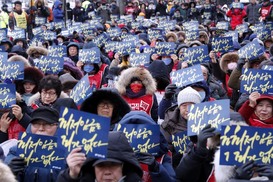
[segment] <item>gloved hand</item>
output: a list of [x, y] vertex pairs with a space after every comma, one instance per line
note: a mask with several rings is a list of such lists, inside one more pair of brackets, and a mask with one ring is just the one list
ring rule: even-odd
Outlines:
[[13, 174], [17, 176], [20, 172], [23, 172], [26, 166], [26, 160], [25, 162], [24, 158], [18, 157], [14, 158], [13, 158], [8, 165], [11, 169], [13, 173]]
[[197, 149], [204, 148], [206, 149], [207, 143], [207, 139], [214, 136], [215, 134], [213, 133], [215, 129], [216, 128], [212, 128], [210, 124], [209, 124], [203, 128], [197, 137], [198, 137], [197, 144]]
[[171, 99], [176, 92], [177, 86], [174, 84], [169, 84], [165, 89], [165, 93], [164, 97], [167, 99]]
[[259, 176], [265, 176], [269, 178], [269, 180], [273, 180], [273, 166], [269, 164], [257, 164], [258, 169], [255, 171], [258, 172]]
[[244, 179], [248, 180], [251, 179], [254, 173], [253, 167], [255, 167], [255, 164], [253, 160], [250, 161], [244, 164], [236, 169], [236, 174], [235, 178], [238, 179]]
[[242, 69], [246, 62], [245, 59], [239, 59], [237, 63], [237, 70], [242, 71]]
[[148, 165], [148, 167], [149, 171], [154, 172], [158, 172], [159, 170], [159, 165], [154, 156], [148, 153], [141, 153], [137, 155], [137, 158], [140, 163], [143, 163]]

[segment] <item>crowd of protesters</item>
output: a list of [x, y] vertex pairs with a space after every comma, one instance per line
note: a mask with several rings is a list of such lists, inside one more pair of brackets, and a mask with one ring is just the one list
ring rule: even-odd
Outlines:
[[[106, 160], [87, 158], [81, 151], [80, 147], [72, 150], [66, 159], [66, 169], [62, 171], [55, 169], [33, 168], [27, 167], [24, 158], [18, 157], [16, 144], [8, 150], [3, 146], [0, 151], [0, 181], [6, 182], [19, 181], [31, 182], [72, 181], [115, 181], [136, 182], [140, 181], [167, 182], [175, 181], [188, 182], [241, 181], [253, 179], [258, 180], [273, 180], [273, 166], [268, 164], [257, 164], [253, 161], [249, 161], [241, 166], [226, 168], [217, 164], [220, 141], [220, 136], [214, 133], [215, 129], [208, 125], [196, 136], [192, 137], [186, 153], [182, 155], [175, 151], [170, 138], [174, 134], [187, 130], [188, 112], [188, 107], [194, 104], [230, 98], [231, 120], [241, 124], [257, 127], [269, 128], [273, 127], [273, 96], [254, 92], [249, 95], [240, 93], [240, 78], [243, 68], [261, 69], [265, 65], [273, 65], [271, 58], [273, 54], [273, 35], [261, 41], [251, 27], [257, 24], [270, 22], [273, 18], [273, 10], [271, 2], [267, 0], [260, 2], [253, 0], [246, 4], [241, 3], [236, 0], [230, 4], [219, 5], [210, 0], [200, 1], [188, 1], [182, 2], [174, 0], [142, 1], [128, 1], [120, 8], [115, 0], [107, 1], [75, 0], [75, 7], [71, 9], [69, 3], [65, 4], [61, 1], [55, 0], [53, 7], [49, 7], [46, 0], [36, 0], [29, 9], [23, 10], [21, 1], [14, 2], [13, 12], [8, 12], [7, 5], [3, 5], [0, 14], [0, 28], [11, 32], [18, 28], [25, 29], [27, 34], [26, 38], [19, 38], [15, 39], [9, 35], [1, 40], [2, 51], [8, 53], [8, 62], [22, 61], [24, 65], [24, 80], [16, 80], [16, 104], [10, 109], [1, 109], [0, 128], [0, 145], [18, 137], [20, 132], [25, 132], [56, 137], [60, 109], [62, 106], [87, 112], [110, 118], [111, 124], [109, 135], [108, 155]], [[122, 55], [115, 51], [107, 51], [104, 45], [100, 46], [100, 63], [88, 63], [80, 60], [79, 53], [81, 49], [89, 49], [98, 46], [92, 41], [112, 27], [119, 27], [122, 32], [139, 36], [139, 41], [134, 52], [143, 53], [145, 49], [155, 47], [157, 42], [173, 42], [176, 46], [175, 52], [167, 56], [163, 56], [153, 53], [150, 57], [150, 65], [146, 67], [132, 67], [130, 63], [130, 54]], [[160, 125], [160, 149], [157, 155], [134, 153], [124, 134], [114, 130], [117, 124], [143, 124]], [[186, 49], [203, 45], [208, 45], [210, 62], [200, 63], [204, 80], [181, 88], [173, 84], [170, 76], [171, 72], [189, 67], [188, 63], [181, 58]], [[238, 40], [233, 42], [234, 51], [223, 54], [215, 52], [211, 49], [211, 42], [214, 37], [220, 36], [216, 27], [218, 22], [228, 22], [230, 31], [235, 30], [237, 26], [247, 22], [248, 27], [247, 31], [239, 34]], [[54, 45], [65, 45], [67, 49], [63, 70], [57, 75], [49, 75], [44, 73], [34, 65], [41, 57], [49, 54], [48, 48]], [[52, 22], [57, 23], [70, 19], [70, 23], [91, 21], [98, 16], [102, 23], [90, 35], [75, 31], [68, 35], [63, 35], [61, 29], [48, 28], [46, 24]], [[70, 97], [70, 92], [79, 81], [87, 73], [91, 85], [95, 84], [97, 90], [79, 106]], [[238, 50], [251, 41], [258, 41], [264, 48], [264, 52], [251, 61], [239, 57]], [[157, 38], [150, 39], [148, 35], [149, 28], [157, 28], [159, 17], [164, 17], [168, 20], [176, 20], [176, 25], [161, 36]], [[40, 26], [46, 31], [53, 31], [57, 33], [56, 40], [44, 40], [40, 43], [30, 44], [34, 35], [32, 30]], [[182, 23], [197, 20], [199, 35], [195, 40], [188, 40]], [[131, 23], [118, 21], [123, 15], [132, 15], [133, 21], [138, 18], [149, 19], [154, 18], [152, 23], [148, 26], [133, 27]], [[35, 20], [37, 17], [44, 18], [45, 23], [39, 26]], [[146, 107], [133, 107], [141, 103], [147, 103]], [[121, 41], [121, 37], [113, 37], [112, 40]]]

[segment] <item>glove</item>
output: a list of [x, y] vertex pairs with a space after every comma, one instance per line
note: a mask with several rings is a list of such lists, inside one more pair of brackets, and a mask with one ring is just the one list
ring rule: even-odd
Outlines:
[[213, 137], [215, 134], [213, 133], [215, 129], [216, 128], [211, 128], [211, 125], [210, 124], [208, 125], [202, 129], [198, 136], [197, 145], [197, 149], [203, 148], [203, 149], [205, 148], [206, 150], [207, 142], [207, 138]]
[[15, 176], [16, 176], [21, 172], [23, 172], [26, 166], [26, 160], [25, 162], [24, 158], [18, 157], [14, 158], [13, 158], [8, 165], [12, 171]]
[[237, 63], [237, 70], [242, 71], [242, 69], [246, 62], [245, 59], [239, 59]]
[[255, 171], [258, 172], [259, 176], [265, 176], [269, 178], [269, 180], [273, 180], [273, 166], [269, 164], [257, 164], [258, 169]]
[[250, 161], [244, 164], [236, 169], [236, 174], [235, 178], [238, 179], [244, 179], [249, 180], [251, 177], [252, 179], [252, 177], [254, 173], [253, 167], [255, 167], [255, 164], [253, 160]]
[[176, 92], [177, 86], [174, 84], [169, 84], [165, 89], [165, 93], [164, 97], [167, 99], [171, 99]]
[[148, 153], [140, 153], [137, 157], [138, 161], [141, 163], [147, 164], [148, 166], [149, 171], [154, 172], [158, 172], [159, 170], [159, 165], [157, 161], [156, 161], [154, 156]]

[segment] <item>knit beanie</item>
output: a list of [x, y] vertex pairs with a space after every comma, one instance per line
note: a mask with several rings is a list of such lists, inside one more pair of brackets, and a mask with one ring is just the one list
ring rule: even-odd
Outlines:
[[191, 87], [187, 87], [185, 88], [179, 92], [177, 100], [178, 104], [178, 106], [179, 106], [184, 103], [191, 102], [197, 104], [197, 103], [201, 103], [201, 97], [198, 92]]

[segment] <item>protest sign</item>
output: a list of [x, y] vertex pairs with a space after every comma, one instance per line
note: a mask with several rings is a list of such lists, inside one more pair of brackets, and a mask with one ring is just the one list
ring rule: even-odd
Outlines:
[[37, 25], [41, 25], [45, 24], [47, 20], [46, 17], [41, 17], [35, 16], [35, 24]]
[[272, 153], [273, 149], [272, 142], [273, 144], [273, 135], [272, 137], [273, 129], [271, 128], [263, 128], [244, 126], [236, 125], [231, 126], [222, 126], [221, 132], [220, 159], [220, 165], [235, 165], [240, 166], [252, 160], [256, 163], [261, 163], [273, 165], [273, 157]]
[[250, 61], [255, 59], [264, 54], [264, 46], [259, 44], [258, 40], [256, 39], [251, 42], [247, 44], [241, 48], [239, 49], [238, 53], [240, 58], [244, 58], [249, 60]]
[[39, 61], [40, 62], [36, 62], [35, 65], [37, 67], [44, 73], [53, 74], [57, 74], [61, 71], [63, 70], [64, 60], [64, 58], [58, 57], [46, 56], [42, 56]]
[[131, 53], [130, 56], [130, 65], [134, 67], [141, 66], [148, 67], [150, 63], [150, 54], [148, 53]]
[[63, 45], [54, 45], [49, 47], [49, 51], [48, 56], [56, 57], [60, 57], [62, 58], [67, 56], [67, 47]]
[[23, 80], [24, 78], [24, 63], [21, 61], [16, 61], [14, 62], [3, 62], [0, 67], [0, 79], [3, 80], [9, 79], [10, 80]]
[[108, 33], [110, 37], [119, 37], [120, 36], [122, 32], [120, 28], [118, 27], [115, 27], [107, 29], [107, 33]]
[[101, 47], [105, 45], [107, 41], [109, 41], [110, 38], [108, 34], [104, 32], [104, 33], [101, 34], [94, 38], [93, 41], [97, 46], [97, 47]]
[[244, 23], [242, 24], [237, 25], [235, 30], [239, 33], [244, 33], [248, 32], [248, 25]]
[[30, 167], [38, 167], [52, 169], [57, 169], [59, 170], [64, 169], [65, 165], [65, 154], [59, 147], [58, 149], [57, 141], [57, 137], [48, 136], [42, 135], [38, 135], [24, 132], [19, 135], [19, 140], [17, 146], [17, 153], [18, 153], [20, 157], [24, 158], [27, 163], [26, 165]]
[[226, 100], [220, 100], [201, 103], [197, 104], [193, 104], [191, 105], [189, 110], [187, 126], [188, 130], [187, 129], [188, 136], [198, 135], [199, 133], [206, 125], [211, 124], [212, 128], [216, 128], [216, 131], [220, 131], [221, 127], [219, 126], [229, 124], [230, 120], [230, 102], [227, 98]]
[[94, 85], [91, 89], [89, 80], [88, 75], [87, 73], [74, 87], [71, 91], [70, 94], [70, 98], [72, 98], [77, 105], [81, 105], [83, 101], [91, 95], [96, 88]]
[[13, 84], [9, 84], [1, 83], [0, 86], [0, 109], [4, 109], [11, 108], [11, 104], [12, 105], [16, 104], [16, 94], [15, 85]]
[[121, 41], [123, 42], [119, 42], [115, 47], [115, 51], [120, 54], [123, 55], [128, 55], [133, 52], [135, 52], [136, 45], [134, 41]]
[[175, 135], [172, 135], [172, 143], [176, 152], [180, 154], [184, 154], [186, 152], [187, 146], [190, 142], [191, 142], [189, 137], [187, 135], [187, 131], [183, 131], [183, 132], [176, 133]]
[[214, 37], [212, 40], [212, 50], [216, 52], [219, 52], [224, 53], [229, 52], [234, 50], [233, 46], [233, 42], [232, 37]]
[[98, 47], [94, 47], [90, 49], [81, 49], [79, 53], [79, 60], [83, 62], [84, 63], [88, 63], [99, 64], [101, 62], [100, 55], [100, 51]]
[[188, 85], [194, 83], [201, 81], [204, 81], [204, 78], [202, 73], [201, 66], [200, 65], [196, 65], [191, 67], [190, 67], [171, 72], [170, 74], [171, 80], [174, 85], [175, 83], [177, 87], [183, 87]]
[[2, 28], [1, 30], [0, 28], [0, 41], [5, 40], [7, 37], [7, 29], [6, 28]]
[[216, 27], [218, 29], [225, 30], [229, 30], [229, 22], [223, 21], [219, 22], [217, 22]]
[[256, 91], [262, 94], [273, 94], [273, 72], [268, 70], [252, 69], [243, 69], [242, 74], [240, 78], [241, 79], [240, 88], [240, 92], [243, 93], [247, 93], [251, 94], [251, 93]]
[[160, 37], [163, 37], [164, 33], [164, 30], [163, 29], [155, 28], [150, 28], [152, 29], [148, 29], [148, 36], [149, 40], [156, 39]]
[[198, 40], [199, 36], [199, 30], [193, 30], [189, 31], [186, 31], [185, 34], [187, 40], [191, 41]]
[[108, 139], [108, 135], [110, 127], [110, 118], [108, 118], [89, 113], [84, 112], [68, 108], [64, 108], [62, 107], [60, 111], [59, 126], [57, 133], [57, 137], [59, 135], [58, 146], [61, 145], [67, 152], [71, 152], [71, 150], [82, 145], [83, 151], [88, 157], [97, 158], [106, 158], [107, 156]]
[[261, 69], [271, 71], [273, 71], [273, 66], [269, 65], [263, 65]]
[[125, 135], [132, 148], [135, 153], [149, 153], [153, 155], [157, 155], [159, 150], [160, 150], [160, 132], [159, 125], [143, 124], [118, 124], [117, 127], [117, 131], [122, 131]]
[[176, 52], [175, 48], [176, 50], [176, 46], [175, 43], [171, 42], [156, 42], [155, 49], [155, 53], [159, 55], [163, 55], [170, 56], [170, 54], [174, 54]]
[[14, 39], [21, 39], [19, 38], [24, 39], [26, 38], [25, 29], [13, 29], [15, 30], [11, 31], [11, 37]]
[[201, 64], [199, 63], [209, 62], [210, 60], [209, 56], [208, 49], [207, 45], [201, 45], [203, 46], [191, 47], [186, 49], [184, 53], [184, 61], [185, 61], [190, 65]]

